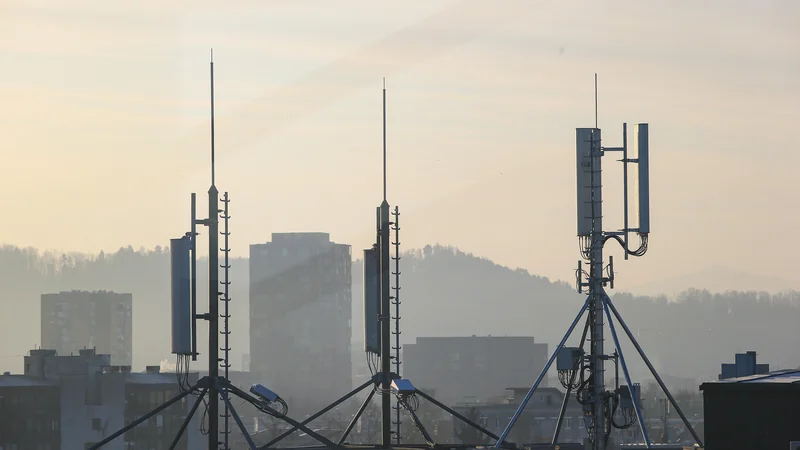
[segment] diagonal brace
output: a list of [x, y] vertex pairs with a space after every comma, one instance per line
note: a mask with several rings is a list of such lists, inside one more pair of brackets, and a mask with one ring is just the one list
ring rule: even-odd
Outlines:
[[479, 431], [493, 439], [499, 440], [498, 436], [485, 428], [469, 419], [451, 408], [440, 402], [431, 396], [418, 389], [417, 388], [416, 393], [423, 398], [437, 406], [446, 412], [459, 419]]
[[170, 446], [168, 450], [174, 450], [189, 424], [192, 418], [196, 412], [201, 402], [202, 402], [207, 391], [207, 388], [204, 388], [199, 394], [194, 404], [175, 437]]
[[408, 412], [417, 428], [422, 434], [428, 446], [432, 448], [436, 447], [436, 444], [414, 411], [407, 403], [405, 399], [401, 399], [397, 398], [403, 406], [406, 411]]
[[219, 391], [226, 405], [233, 416], [236, 423], [239, 428], [248, 445], [251, 450], [256, 450], [257, 448], [241, 419], [237, 412], [231, 403], [228, 393], [228, 389], [220, 387]]
[[[367, 387], [374, 384], [377, 377], [374, 377], [342, 397], [306, 419], [299, 424], [306, 425], [342, 403]], [[259, 448], [259, 450], [265, 450], [295, 432], [299, 428], [293, 427], [270, 441]]]
[[651, 363], [636, 339], [624, 321], [609, 297], [606, 302], [609, 307], [638, 352], [650, 371], [673, 406], [676, 410], [698, 445], [703, 448], [703, 443], [694, 429], [682, 411]]
[[[641, 431], [647, 447], [649, 450], [651, 447], [651, 443], [647, 431], [639, 401], [634, 394], [634, 390], [627, 366], [619, 341], [611, 314], [609, 310], [608, 303], [609, 300], [607, 295], [603, 295], [602, 298], [606, 315], [608, 319], [609, 326], [615, 346], [619, 355], [619, 358], [625, 379], [631, 395], [633, 404]], [[613, 420], [611, 417], [609, 420]]]
[[356, 413], [339, 440], [337, 445], [341, 445], [343, 444], [363, 413], [373, 397], [377, 389], [372, 389], [362, 403], [359, 409]]
[[306, 433], [317, 441], [331, 449], [337, 449], [341, 447], [329, 439], [317, 433], [286, 415], [281, 413], [273, 408], [260, 402], [252, 396], [232, 384], [226, 380], [220, 380], [223, 384], [230, 392], [251, 404], [258, 409], [279, 419], [297, 428]]
[[500, 448], [510, 432], [512, 428], [521, 415], [524, 409], [538, 386], [541, 382], [563, 346], [580, 320], [590, 303], [593, 296], [589, 295], [573, 322], [558, 345], [548, 361], [534, 384], [528, 392], [523, 400], [509, 423], [495, 444], [493, 448]]
[[200, 382], [186, 391], [174, 397], [165, 403], [126, 426], [89, 448], [89, 450], [97, 450], [115, 439], [121, 435], [157, 414], [185, 397], [199, 388]]

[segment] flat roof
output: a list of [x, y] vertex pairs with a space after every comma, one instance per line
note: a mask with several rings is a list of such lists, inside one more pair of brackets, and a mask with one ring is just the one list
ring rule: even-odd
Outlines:
[[124, 374], [126, 383], [131, 384], [137, 384], [142, 385], [146, 384], [167, 385], [178, 385], [177, 377], [175, 373], [143, 373], [133, 372]]
[[800, 369], [785, 369], [762, 374], [758, 374], [749, 376], [710, 381], [703, 383], [700, 387], [701, 390], [711, 387], [715, 388], [728, 388], [739, 389], [749, 387], [766, 387], [770, 386], [777, 387], [781, 386], [800, 389]]
[[49, 381], [34, 377], [23, 375], [0, 375], [0, 387], [28, 387], [47, 386], [54, 387], [58, 384]]

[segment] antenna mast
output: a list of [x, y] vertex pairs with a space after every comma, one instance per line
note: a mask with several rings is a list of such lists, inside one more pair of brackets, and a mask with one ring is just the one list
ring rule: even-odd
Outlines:
[[[215, 147], [214, 124], [214, 83], [213, 50], [210, 63], [211, 99], [211, 185], [208, 192], [208, 216], [207, 223], [209, 230], [209, 311], [207, 317], [209, 324], [209, 358], [208, 363], [209, 377], [213, 380], [217, 380], [219, 376], [219, 287], [219, 232], [218, 228], [219, 222], [219, 206], [218, 191], [215, 185], [215, 170], [214, 153]], [[217, 382], [209, 384], [209, 401], [208, 408], [209, 418], [208, 438], [209, 450], [218, 448], [219, 435], [218, 431], [219, 403], [219, 392]]]
[[383, 200], [380, 206], [380, 240], [379, 244], [380, 266], [381, 310], [380, 308], [381, 356], [382, 439], [382, 446], [388, 449], [391, 445], [391, 365], [391, 320], [391, 282], [390, 277], [391, 273], [390, 262], [390, 208], [386, 198], [386, 106], [386, 91], [384, 78], [383, 98]]
[[[577, 228], [582, 259], [590, 266], [586, 272], [579, 261], [576, 273], [578, 292], [588, 288], [588, 295], [581, 309], [497, 442], [495, 448], [501, 446], [554, 361], [558, 358], [557, 367], [560, 381], [566, 391], [552, 444], [556, 444], [570, 392], [574, 391], [576, 399], [583, 405], [591, 449], [602, 450], [610, 446], [612, 428], [628, 428], [638, 421], [639, 429], [647, 447], [651, 447], [641, 408], [640, 385], [632, 383], [616, 330], [615, 321], [621, 326], [652, 374], [699, 445], [703, 444], [649, 360], [606, 292], [606, 287], [614, 288], [613, 257], [605, 266], [602, 249], [607, 241], [615, 241], [621, 245], [626, 256], [643, 256], [647, 251], [649, 231], [649, 132], [647, 123], [635, 125], [634, 139], [636, 158], [628, 158], [627, 137], [627, 126], [623, 123], [623, 147], [603, 147], [598, 123], [597, 78], [595, 73], [594, 81], [595, 127], [576, 129], [577, 165]], [[623, 152], [623, 230], [603, 231], [602, 196], [602, 158], [606, 152]], [[638, 228], [630, 228], [628, 223], [627, 166], [630, 162], [638, 165], [639, 219]], [[626, 384], [620, 387], [618, 374], [612, 389], [606, 390], [604, 365], [606, 361], [614, 362], [616, 368], [621, 368]], [[580, 347], [563, 347], [581, 318], [587, 312], [587, 319]], [[615, 352], [609, 356], [603, 351], [605, 318], [615, 347]], [[640, 247], [632, 251], [628, 245], [628, 235], [632, 231], [640, 236]], [[590, 355], [584, 355], [583, 344], [588, 333], [590, 344]], [[617, 409], [622, 417], [615, 419]]]

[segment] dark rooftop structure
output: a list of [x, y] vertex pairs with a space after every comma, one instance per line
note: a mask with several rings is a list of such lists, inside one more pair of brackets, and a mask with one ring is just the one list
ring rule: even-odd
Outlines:
[[729, 378], [704, 383], [700, 387], [704, 397], [705, 435], [705, 448], [709, 450], [740, 450], [789, 448], [789, 442], [800, 441], [800, 399], [800, 369], [788, 369], [734, 378]]

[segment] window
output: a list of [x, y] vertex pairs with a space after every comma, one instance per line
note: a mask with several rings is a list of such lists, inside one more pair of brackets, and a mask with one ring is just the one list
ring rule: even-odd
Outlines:
[[564, 420], [564, 429], [566, 430], [571, 429], [572, 425], [572, 420], [570, 417], [566, 417]]
[[102, 430], [102, 422], [100, 418], [92, 418], [92, 430]]

